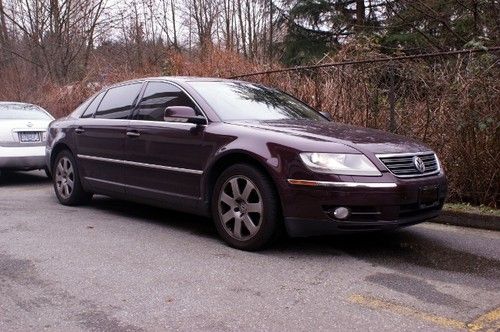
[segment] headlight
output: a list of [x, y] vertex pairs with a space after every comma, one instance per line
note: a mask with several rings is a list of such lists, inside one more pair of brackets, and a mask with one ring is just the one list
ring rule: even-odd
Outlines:
[[367, 157], [361, 154], [344, 154], [322, 153], [301, 153], [300, 156], [302, 160], [309, 169], [316, 172], [343, 175], [381, 176], [380, 172]]

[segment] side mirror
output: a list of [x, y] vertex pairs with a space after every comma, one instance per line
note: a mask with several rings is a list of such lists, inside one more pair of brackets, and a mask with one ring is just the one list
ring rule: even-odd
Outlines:
[[328, 112], [320, 111], [322, 112], [318, 112], [321, 114], [329, 120], [332, 120], [331, 114]]
[[169, 122], [178, 122], [198, 124], [206, 124], [207, 122], [204, 116], [197, 115], [195, 110], [193, 108], [186, 106], [170, 106], [165, 109], [164, 116], [164, 121]]

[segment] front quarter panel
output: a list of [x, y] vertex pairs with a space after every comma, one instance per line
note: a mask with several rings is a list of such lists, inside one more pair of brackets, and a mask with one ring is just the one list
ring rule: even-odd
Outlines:
[[[214, 151], [205, 168], [205, 174], [210, 174], [211, 170], [218, 161], [232, 154], [245, 155], [259, 163], [271, 176], [281, 197], [285, 196], [288, 187], [287, 178], [321, 180], [322, 176], [307, 169], [299, 157], [299, 153], [305, 151], [323, 150], [353, 153], [353, 149], [344, 145], [330, 142], [314, 142], [297, 136], [227, 123], [220, 122], [210, 124], [207, 128], [205, 135], [205, 140], [214, 142]], [[336, 181], [347, 180], [342, 176], [329, 175], [329, 179]], [[205, 178], [202, 188], [208, 188], [207, 183], [210, 179]]]
[[63, 148], [67, 148], [71, 151], [74, 151], [74, 140], [71, 129], [76, 119], [70, 118], [61, 118], [50, 123], [48, 132], [46, 148], [46, 163], [49, 169], [52, 170], [53, 163], [57, 153]]

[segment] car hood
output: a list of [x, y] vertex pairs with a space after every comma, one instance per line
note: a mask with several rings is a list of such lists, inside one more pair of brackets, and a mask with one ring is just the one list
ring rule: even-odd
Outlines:
[[240, 121], [231, 123], [243, 126], [256, 128], [278, 132], [310, 140], [321, 142], [331, 142], [343, 144], [365, 153], [369, 152], [378, 154], [387, 153], [409, 153], [427, 151], [431, 149], [419, 141], [413, 139], [379, 130], [354, 126], [333, 122], [305, 120], [274, 120], [270, 121]]

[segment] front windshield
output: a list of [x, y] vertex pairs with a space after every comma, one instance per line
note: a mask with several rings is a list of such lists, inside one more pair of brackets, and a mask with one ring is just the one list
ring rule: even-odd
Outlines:
[[26, 104], [0, 104], [0, 119], [15, 120], [51, 120], [50, 116], [47, 115], [43, 110], [38, 107], [34, 105]]
[[328, 121], [322, 115], [298, 100], [280, 91], [256, 84], [243, 82], [232, 82], [194, 81], [189, 83], [206, 101], [219, 116], [223, 121], [242, 120], [265, 120], [298, 119]]

